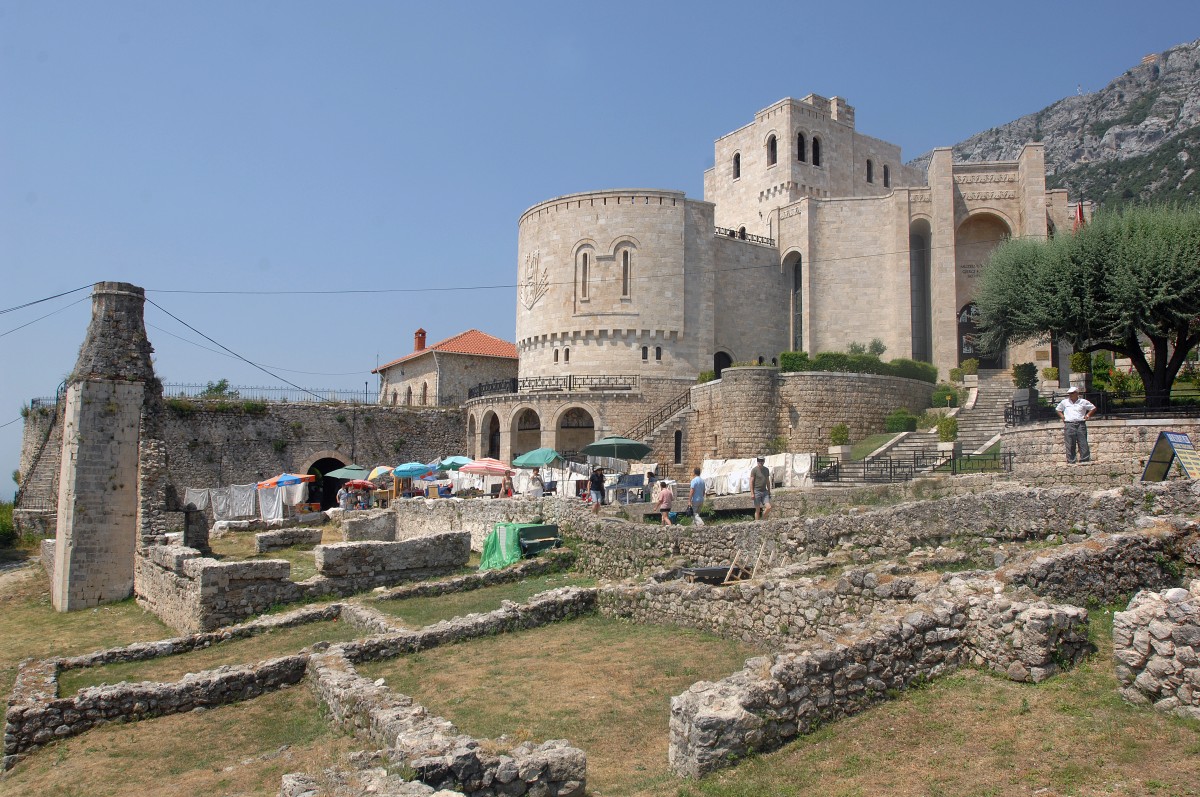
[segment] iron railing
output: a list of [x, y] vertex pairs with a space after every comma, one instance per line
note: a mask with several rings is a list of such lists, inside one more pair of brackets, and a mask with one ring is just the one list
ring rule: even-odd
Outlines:
[[636, 426], [622, 436], [634, 440], [644, 440], [660, 424], [682, 409], [691, 405], [691, 389], [689, 388], [648, 416]]
[[[1079, 394], [1097, 407], [1096, 417], [1104, 419], [1170, 417], [1200, 417], [1200, 404], [1171, 404], [1152, 406], [1147, 404], [1145, 395], [1102, 391], [1094, 391]], [[1066, 394], [1055, 393], [1045, 397], [1048, 404], [1013, 401], [1005, 409], [1005, 425], [1012, 427], [1057, 420], [1057, 414], [1054, 408]]]
[[713, 229], [715, 235], [745, 242], [761, 245], [775, 247], [775, 240], [771, 238], [749, 234], [741, 229], [737, 230], [717, 226]]
[[814, 455], [814, 465], [811, 473], [814, 482], [824, 483], [860, 480], [867, 483], [891, 483], [911, 481], [921, 471], [949, 472], [953, 475], [994, 472], [1011, 472], [1015, 457], [1014, 453], [976, 454], [961, 454], [951, 457], [931, 452], [917, 451], [909, 458], [882, 457], [857, 463], [842, 463], [837, 456]]
[[1012, 472], [1015, 454], [1001, 452], [990, 454], [960, 454], [949, 461], [951, 475], [991, 472]]
[[468, 390], [468, 398], [473, 399], [495, 394], [532, 393], [592, 391], [626, 391], [637, 390], [640, 378], [636, 375], [564, 375], [562, 376], [545, 376], [504, 379], [476, 385]]
[[229, 386], [220, 393], [213, 393], [210, 384], [163, 384], [163, 396], [169, 398], [190, 398], [223, 400], [247, 400], [304, 403], [351, 403], [374, 404], [378, 403], [378, 392], [367, 388], [360, 390], [328, 389], [324, 388], [301, 388], [254, 386]]

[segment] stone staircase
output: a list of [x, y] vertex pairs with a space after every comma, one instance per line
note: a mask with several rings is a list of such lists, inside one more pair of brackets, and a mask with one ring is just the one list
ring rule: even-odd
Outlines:
[[57, 501], [60, 471], [63, 427], [61, 414], [63, 409], [61, 401], [54, 414], [48, 434], [41, 444], [33, 460], [29, 473], [25, 474], [20, 487], [17, 508], [37, 509], [56, 505]]
[[1006, 370], [981, 370], [979, 374], [978, 388], [975, 404], [970, 408], [961, 408], [957, 416], [959, 421], [959, 439], [963, 453], [978, 453], [996, 435], [1004, 430], [1004, 410], [1011, 402], [1014, 389], [1010, 372]]

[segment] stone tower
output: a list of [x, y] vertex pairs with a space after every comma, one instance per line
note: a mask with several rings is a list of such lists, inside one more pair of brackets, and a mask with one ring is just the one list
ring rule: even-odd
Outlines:
[[152, 349], [146, 335], [143, 316], [145, 296], [142, 288], [119, 282], [101, 282], [94, 285], [92, 316], [83, 346], [66, 388], [64, 426], [52, 595], [53, 607], [62, 612], [127, 598], [134, 584], [134, 558], [137, 535], [139, 439], [143, 405], [147, 392], [157, 385], [151, 361]]

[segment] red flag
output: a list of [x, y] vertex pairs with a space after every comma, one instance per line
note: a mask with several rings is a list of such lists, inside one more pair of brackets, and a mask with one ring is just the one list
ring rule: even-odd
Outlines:
[[1076, 207], [1076, 211], [1073, 228], [1073, 231], [1077, 231], [1085, 225], [1085, 221], [1082, 200], [1078, 200]]

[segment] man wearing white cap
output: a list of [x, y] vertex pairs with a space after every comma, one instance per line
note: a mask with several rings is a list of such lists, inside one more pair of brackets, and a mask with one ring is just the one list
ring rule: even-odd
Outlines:
[[1076, 449], [1078, 449], [1078, 461], [1081, 463], [1090, 461], [1090, 451], [1087, 438], [1086, 422], [1096, 411], [1096, 407], [1086, 399], [1079, 397], [1078, 387], [1070, 386], [1067, 397], [1058, 403], [1055, 410], [1064, 423], [1064, 440], [1067, 460], [1068, 464], [1076, 464]]

